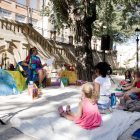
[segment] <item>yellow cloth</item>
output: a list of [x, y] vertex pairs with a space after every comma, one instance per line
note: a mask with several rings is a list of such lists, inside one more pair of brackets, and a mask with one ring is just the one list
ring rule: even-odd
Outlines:
[[27, 86], [25, 80], [25, 79], [19, 71], [8, 71], [7, 69], [6, 73], [7, 72], [14, 78], [16, 85], [17, 90], [20, 92], [27, 88]]
[[75, 84], [77, 79], [77, 77], [74, 71], [62, 71], [60, 75], [60, 78], [67, 78], [69, 82], [69, 84]]

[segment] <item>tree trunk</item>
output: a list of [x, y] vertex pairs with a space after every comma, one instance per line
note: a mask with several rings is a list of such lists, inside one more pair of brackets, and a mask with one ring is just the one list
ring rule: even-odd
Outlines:
[[92, 31], [91, 24], [87, 23], [89, 21], [83, 21], [79, 23], [81, 24], [79, 25], [78, 23], [77, 29], [77, 33], [75, 34], [79, 35], [78, 34], [82, 35], [80, 37], [78, 36], [74, 39], [78, 40], [78, 43], [80, 40], [81, 45], [80, 47], [76, 47], [76, 51], [77, 65], [76, 72], [79, 80], [87, 81], [91, 82], [92, 80], [92, 75], [94, 74], [94, 70], [93, 59], [91, 45]]

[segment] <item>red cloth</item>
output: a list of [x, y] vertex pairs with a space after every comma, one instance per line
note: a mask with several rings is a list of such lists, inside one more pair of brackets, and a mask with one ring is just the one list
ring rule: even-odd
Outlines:
[[[140, 88], [140, 81], [138, 82], [137, 83], [136, 87], [139, 88]], [[138, 96], [139, 100], [140, 98], [140, 93]]]

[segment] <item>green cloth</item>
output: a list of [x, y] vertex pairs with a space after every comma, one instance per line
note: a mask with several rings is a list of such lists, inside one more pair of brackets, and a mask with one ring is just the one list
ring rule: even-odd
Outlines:
[[116, 89], [115, 91], [127, 91], [125, 90], [120, 90]]

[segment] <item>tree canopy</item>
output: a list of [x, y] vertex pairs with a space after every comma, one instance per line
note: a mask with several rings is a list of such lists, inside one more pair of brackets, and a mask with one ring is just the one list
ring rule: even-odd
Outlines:
[[[139, 26], [140, 24], [140, 5], [138, 1], [139, 0], [86, 0], [50, 0], [50, 4], [49, 2], [48, 5], [44, 5], [44, 10], [41, 10], [40, 13], [41, 16], [49, 16], [50, 18], [49, 17], [50, 22], [54, 25], [54, 29], [58, 31], [58, 32], [63, 28], [71, 28], [71, 30], [73, 30], [74, 35], [75, 33], [74, 29], [75, 23], [75, 18], [79, 18], [79, 21], [83, 20], [83, 18], [87, 18], [91, 20], [92, 24], [92, 35], [98, 38], [99, 38], [104, 34], [109, 34], [112, 40], [116, 42], [121, 42], [125, 41], [125, 39], [131, 37], [129, 36], [133, 35], [134, 31], [138, 24]], [[96, 16], [96, 20], [94, 23], [93, 14], [95, 18], [95, 14]], [[94, 10], [94, 6], [96, 6], [96, 13]]]
[[69, 28], [73, 32], [75, 43], [78, 47], [77, 46], [75, 50], [76, 62], [77, 62], [76, 67], [76, 75], [77, 73], [79, 79], [81, 79], [85, 81], [92, 81], [92, 76], [94, 72], [93, 60], [93, 56], [91, 48], [91, 40], [92, 36], [98, 37], [101, 38], [101, 36], [106, 34], [110, 35], [111, 41], [111, 42], [115, 41], [116, 42], [121, 42], [125, 41], [125, 38], [127, 38], [134, 33], [134, 28], [135, 28], [137, 27], [135, 26], [140, 24], [139, 10], [140, 4], [139, 6], [138, 0], [83, 0], [50, 0], [50, 4], [42, 6], [44, 10], [40, 10], [40, 15], [43, 16], [48, 16], [50, 17], [50, 21], [54, 26], [54, 30], [60, 31], [60, 29]]

